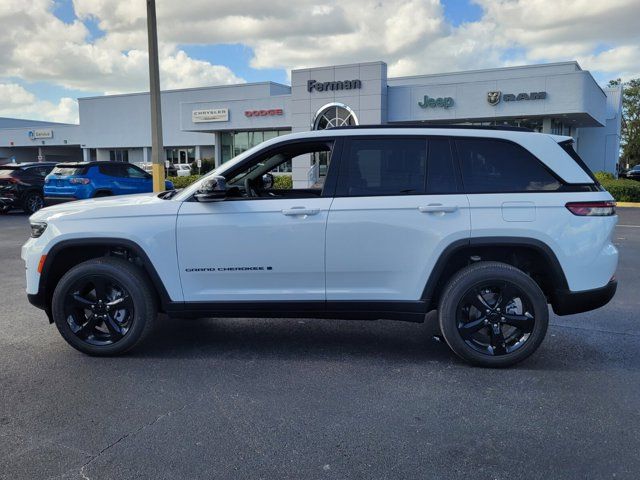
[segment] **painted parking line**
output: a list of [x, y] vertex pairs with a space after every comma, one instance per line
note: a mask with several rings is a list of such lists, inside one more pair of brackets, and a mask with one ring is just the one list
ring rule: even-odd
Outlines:
[[617, 227], [621, 227], [634, 228], [640, 228], [640, 225], [617, 225]]

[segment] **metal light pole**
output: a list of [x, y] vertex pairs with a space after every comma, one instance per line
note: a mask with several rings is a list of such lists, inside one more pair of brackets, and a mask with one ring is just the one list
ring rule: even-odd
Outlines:
[[160, 192], [165, 190], [165, 172], [163, 154], [162, 121], [161, 108], [159, 70], [157, 30], [155, 0], [147, 0], [148, 53], [149, 59], [150, 95], [151, 119], [152, 151], [151, 151], [153, 183], [153, 188], [154, 192]]

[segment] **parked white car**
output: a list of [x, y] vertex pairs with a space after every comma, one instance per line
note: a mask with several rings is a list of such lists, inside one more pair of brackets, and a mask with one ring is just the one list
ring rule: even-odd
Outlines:
[[[90, 355], [119, 355], [136, 345], [150, 329], [159, 310], [175, 317], [307, 317], [423, 321], [428, 311], [437, 310], [442, 334], [452, 350], [466, 361], [483, 366], [507, 366], [522, 360], [537, 350], [545, 335], [549, 319], [548, 303], [558, 315], [577, 313], [604, 306], [615, 294], [618, 253], [611, 239], [617, 219], [613, 197], [603, 189], [571, 147], [572, 138], [535, 133], [515, 128], [425, 128], [359, 127], [291, 134], [268, 141], [234, 158], [183, 191], [81, 201], [42, 209], [31, 217], [32, 236], [23, 247], [29, 301], [44, 310], [70, 345]], [[312, 159], [320, 154], [329, 157], [326, 180], [314, 188], [274, 189], [271, 171], [296, 158]]]
[[176, 176], [180, 177], [187, 176], [191, 175], [191, 169], [190, 165], [186, 164], [174, 164], [174, 166], [176, 170]]

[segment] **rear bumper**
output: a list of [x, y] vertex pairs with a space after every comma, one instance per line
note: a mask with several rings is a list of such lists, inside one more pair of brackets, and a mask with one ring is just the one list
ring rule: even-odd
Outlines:
[[607, 304], [614, 297], [617, 287], [617, 280], [612, 280], [606, 286], [590, 290], [576, 292], [570, 291], [561, 291], [556, 293], [552, 306], [554, 311], [558, 315], [564, 315], [575, 314], [597, 309]]

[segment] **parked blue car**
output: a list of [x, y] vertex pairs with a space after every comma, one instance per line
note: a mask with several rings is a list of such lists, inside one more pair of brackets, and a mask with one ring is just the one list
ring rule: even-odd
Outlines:
[[[59, 163], [45, 179], [44, 190], [44, 197], [53, 198], [83, 199], [108, 196], [132, 194], [149, 192], [153, 191], [152, 182], [152, 176], [137, 166], [128, 163], [104, 161], [97, 162]], [[165, 180], [165, 187], [168, 191], [175, 188], [171, 181]]]

